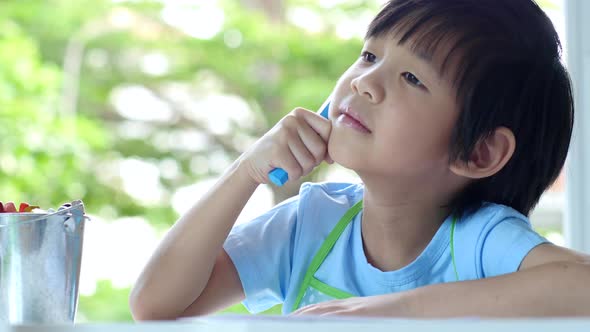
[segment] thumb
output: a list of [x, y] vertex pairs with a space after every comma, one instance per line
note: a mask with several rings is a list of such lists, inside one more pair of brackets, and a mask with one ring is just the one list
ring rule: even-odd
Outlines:
[[328, 142], [332, 127], [331, 121], [325, 118], [318, 113], [309, 111], [305, 112], [302, 112], [304, 120], [310, 125], [310, 127], [320, 135], [325, 142]]

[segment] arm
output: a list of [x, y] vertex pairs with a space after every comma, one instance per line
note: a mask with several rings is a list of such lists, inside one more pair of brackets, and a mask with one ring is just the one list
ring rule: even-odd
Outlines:
[[421, 317], [513, 317], [536, 316], [571, 316], [590, 315], [590, 288], [588, 284], [590, 277], [590, 256], [549, 244], [545, 244], [537, 247], [528, 254], [518, 272], [484, 279], [432, 285], [398, 293], [370, 297], [326, 302], [300, 309], [296, 314], [326, 314], [372, 316]]
[[129, 300], [131, 312], [136, 320], [155, 320], [172, 319], [182, 316], [209, 313], [242, 300], [244, 295], [240, 279], [234, 265], [222, 247], [236, 219], [259, 184], [268, 182], [267, 174], [272, 168], [281, 167], [287, 171], [292, 180], [307, 174], [327, 156], [327, 142], [331, 128], [331, 123], [317, 114], [303, 109], [297, 109], [284, 118], [268, 133], [259, 140], [232, 165], [209, 192], [205, 195], [184, 215], [179, 219], [162, 240], [133, 287]]
[[546, 244], [536, 248], [525, 258], [519, 272], [486, 279], [455, 283], [435, 285], [411, 291], [408, 301], [414, 315], [434, 317], [473, 316], [504, 317], [533, 316], [561, 316], [590, 315], [590, 288], [587, 283], [590, 278], [590, 258], [553, 245]]
[[[229, 297], [236, 303], [244, 297], [237, 273], [230, 260], [222, 249], [222, 245], [239, 214], [257, 186], [236, 162], [230, 168], [207, 194], [183, 216], [175, 224], [166, 235], [153, 255], [134, 286], [130, 296], [130, 308], [136, 320], [152, 319], [171, 319], [180, 316], [201, 294], [208, 283], [215, 285], [222, 273], [211, 273], [221, 270], [232, 272], [228, 275], [232, 287], [214, 287], [234, 290]], [[209, 282], [210, 276], [216, 277]]]

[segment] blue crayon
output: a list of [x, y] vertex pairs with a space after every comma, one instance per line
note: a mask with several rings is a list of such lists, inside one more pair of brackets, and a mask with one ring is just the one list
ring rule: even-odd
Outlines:
[[[275, 185], [280, 186], [284, 185], [287, 181], [288, 179], [288, 175], [286, 171], [281, 168], [276, 168], [269, 172], [269, 178]], [[327, 119], [328, 117], [329, 108], [330, 102], [328, 98], [322, 105], [320, 108], [320, 115]]]

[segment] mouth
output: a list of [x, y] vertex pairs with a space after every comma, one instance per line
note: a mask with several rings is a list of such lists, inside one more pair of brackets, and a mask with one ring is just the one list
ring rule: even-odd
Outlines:
[[367, 127], [366, 123], [359, 114], [355, 112], [349, 107], [339, 110], [339, 114], [336, 121], [346, 126], [364, 133], [371, 133], [371, 130]]

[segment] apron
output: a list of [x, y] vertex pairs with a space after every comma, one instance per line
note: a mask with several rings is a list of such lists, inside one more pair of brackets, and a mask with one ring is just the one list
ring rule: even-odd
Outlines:
[[[298, 294], [293, 306], [292, 311], [311, 304], [337, 299], [344, 299], [356, 296], [326, 284], [315, 278], [315, 274], [324, 261], [343, 232], [353, 219], [362, 209], [362, 199], [347, 211], [327, 237], [309, 265], [301, 285], [299, 289]], [[455, 226], [457, 218], [453, 216], [450, 234], [450, 241], [451, 257], [455, 275], [456, 281], [459, 281], [455, 260], [453, 239]]]

